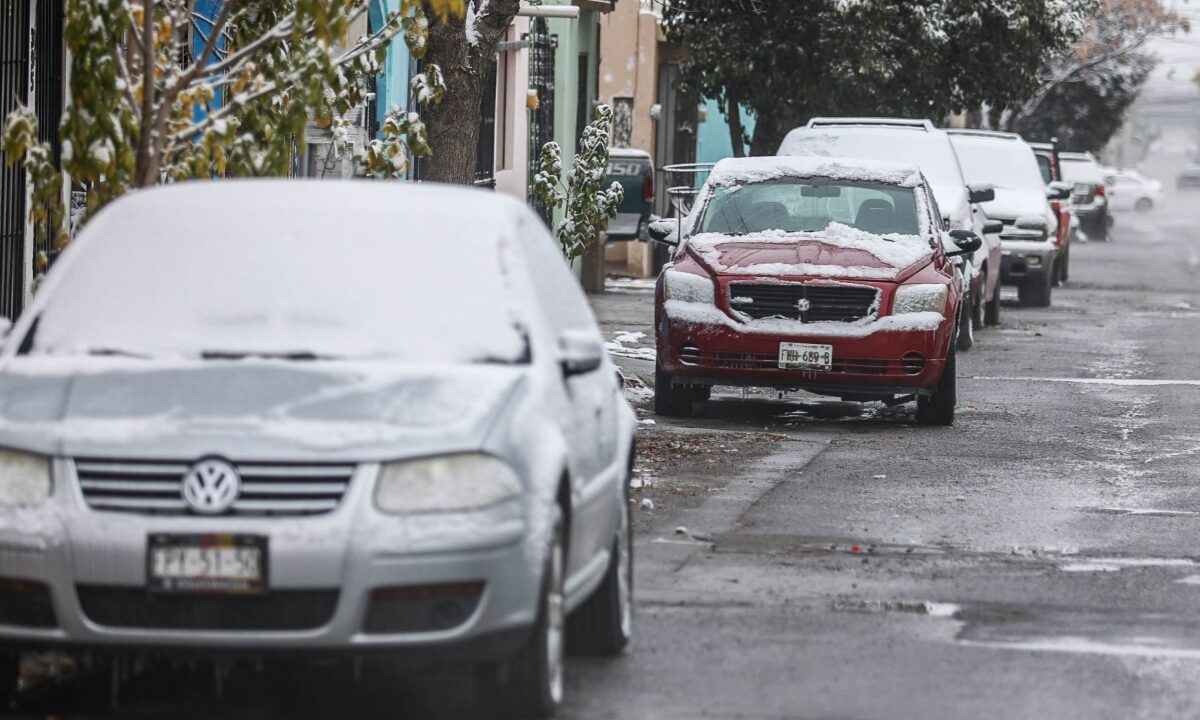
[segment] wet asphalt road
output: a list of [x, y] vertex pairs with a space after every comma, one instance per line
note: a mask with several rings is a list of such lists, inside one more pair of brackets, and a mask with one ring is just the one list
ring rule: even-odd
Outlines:
[[[1200, 294], [1200, 198], [1183, 196], [1153, 217], [1119, 216], [1113, 242], [1074, 246], [1071, 283], [1056, 290], [1049, 311], [1005, 304], [1001, 327], [978, 334], [975, 350], [960, 356], [959, 416], [954, 428], [917, 428], [909, 408], [886, 410], [814, 403], [809, 396], [746, 402], [739, 392], [718, 395], [697, 419], [647, 426], [647, 435], [734, 430], [785, 436], [735, 462], [689, 468], [689, 478], [656, 477], [641, 491], [656, 507], [639, 513], [637, 638], [628, 655], [619, 661], [575, 663], [571, 674], [569, 718], [1186, 718], [1200, 716], [1200, 431]], [[619, 287], [596, 303], [607, 332], [650, 329], [627, 322], [651, 296]], [[683, 482], [705, 489], [700, 499], [682, 503], [655, 488]], [[622, 359], [625, 369], [644, 376], [653, 372], [647, 361]]]
[[[978, 334], [976, 348], [960, 358], [960, 408], [954, 428], [917, 428], [910, 408], [860, 408], [796, 395], [780, 400], [720, 391], [696, 419], [643, 425], [648, 458], [640, 467], [637, 498], [655, 506], [637, 511], [636, 638], [626, 655], [614, 661], [571, 659], [565, 717], [574, 719], [811, 718], [869, 719], [992, 718], [1186, 718], [1200, 716], [1200, 451], [1200, 356], [1200, 195], [1146, 218], [1120, 217], [1113, 242], [1074, 246], [1071, 283], [1056, 291], [1049, 311], [1005, 304], [1001, 327]], [[105, 709], [85, 683], [52, 688], [26, 705], [24, 716], [113, 717], [429, 717], [460, 713], [471, 694], [453, 678], [353, 677], [345, 667], [224, 678], [221, 698], [206, 668], [145, 675], [125, 688], [118, 710]], [[652, 295], [646, 286], [617, 285], [594, 301], [606, 333], [646, 332], [627, 355], [652, 346]], [[628, 374], [652, 377], [652, 360], [620, 359]]]

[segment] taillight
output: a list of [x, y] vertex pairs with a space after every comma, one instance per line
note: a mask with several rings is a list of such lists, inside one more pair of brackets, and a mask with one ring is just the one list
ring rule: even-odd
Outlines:
[[1098, 184], [1096, 191], [1096, 196], [1101, 197], [1106, 197], [1106, 188], [1104, 184]]
[[653, 203], [655, 194], [653, 170], [649, 170], [644, 174], [643, 191], [643, 198], [646, 203]]

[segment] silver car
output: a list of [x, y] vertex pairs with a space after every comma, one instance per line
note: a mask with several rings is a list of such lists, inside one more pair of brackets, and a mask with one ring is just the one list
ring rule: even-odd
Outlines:
[[242, 654], [279, 651], [469, 661], [483, 667], [482, 679], [515, 713], [551, 714], [562, 698], [564, 636], [581, 649], [616, 654], [629, 638], [631, 574], [628, 486], [635, 423], [584, 295], [542, 223], [517, 201], [473, 190], [385, 184], [233, 181], [189, 184], [137, 193], [103, 210], [65, 252], [5, 341], [0, 357], [0, 618], [5, 693], [12, 691], [17, 653], [33, 648], [202, 650]]

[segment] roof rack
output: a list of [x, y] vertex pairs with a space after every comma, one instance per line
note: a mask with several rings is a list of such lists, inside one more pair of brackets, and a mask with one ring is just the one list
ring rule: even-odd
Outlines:
[[928, 131], [932, 131], [937, 129], [931, 121], [927, 119], [886, 118], [876, 117], [816, 117], [809, 120], [806, 127], [810, 128], [827, 127], [891, 127], [904, 128]]
[[1000, 139], [1020, 141], [1024, 139], [1019, 134], [1000, 131], [973, 129], [949, 128], [945, 130], [948, 134], [962, 136], [988, 137]]

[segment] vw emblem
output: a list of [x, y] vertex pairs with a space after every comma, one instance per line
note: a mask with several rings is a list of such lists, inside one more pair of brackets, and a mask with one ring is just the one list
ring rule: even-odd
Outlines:
[[205, 514], [219, 514], [227, 511], [238, 498], [241, 488], [241, 480], [235, 468], [229, 463], [216, 459], [208, 459], [196, 463], [184, 476], [182, 486], [182, 497], [189, 508], [198, 513]]
[[802, 298], [797, 301], [796, 306], [799, 312], [804, 313], [811, 309], [811, 303], [807, 298]]

